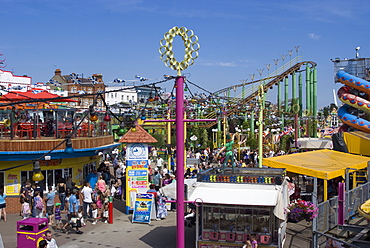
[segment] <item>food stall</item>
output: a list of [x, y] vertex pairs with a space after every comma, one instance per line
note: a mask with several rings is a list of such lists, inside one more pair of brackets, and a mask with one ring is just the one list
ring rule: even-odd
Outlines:
[[288, 203], [287, 183], [285, 179], [285, 169], [251, 168], [236, 168], [233, 174], [230, 167], [230, 171], [226, 169], [224, 174], [218, 173], [219, 171], [212, 169], [199, 173], [197, 181], [188, 197], [188, 201], [195, 203], [196, 209], [196, 232], [197, 234], [196, 247], [200, 248], [213, 247], [216, 245], [220, 248], [233, 247], [241, 247], [246, 240], [255, 237], [259, 244], [259, 247], [283, 247], [285, 239], [286, 217], [284, 210]]

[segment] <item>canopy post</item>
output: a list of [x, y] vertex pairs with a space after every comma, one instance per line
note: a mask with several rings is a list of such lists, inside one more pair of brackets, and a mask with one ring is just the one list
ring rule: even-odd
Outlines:
[[324, 179], [324, 197], [323, 201], [327, 201], [328, 197], [328, 180], [326, 179]]
[[[312, 226], [313, 240], [312, 238], [313, 247], [318, 247], [318, 237], [316, 232], [317, 232], [318, 221], [318, 217], [315, 217], [312, 222]], [[317, 177], [314, 177], [314, 182], [312, 196], [312, 201], [317, 207], [317, 186], [318, 188], [317, 181]]]

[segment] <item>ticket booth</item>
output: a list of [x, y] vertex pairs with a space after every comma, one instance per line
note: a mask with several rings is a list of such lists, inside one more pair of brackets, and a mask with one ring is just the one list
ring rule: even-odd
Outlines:
[[19, 221], [17, 221], [17, 247], [22, 247], [37, 248], [40, 241], [44, 239], [45, 232], [48, 230], [48, 219], [46, 218], [29, 218]]

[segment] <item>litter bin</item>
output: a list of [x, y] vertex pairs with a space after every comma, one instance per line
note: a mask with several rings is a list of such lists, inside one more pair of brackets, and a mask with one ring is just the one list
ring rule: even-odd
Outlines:
[[19, 221], [17, 221], [17, 247], [23, 247], [36, 248], [38, 247], [38, 243], [42, 240], [45, 233], [48, 229], [48, 219], [46, 218], [29, 218]]

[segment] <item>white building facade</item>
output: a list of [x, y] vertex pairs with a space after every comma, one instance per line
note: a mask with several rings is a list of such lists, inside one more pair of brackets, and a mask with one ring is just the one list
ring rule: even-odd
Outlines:
[[[106, 86], [105, 90], [106, 90], [107, 93], [105, 93], [105, 99], [106, 103], [110, 106], [116, 104], [124, 102], [125, 103], [130, 103], [137, 102], [137, 93], [135, 89], [122, 87], [123, 86]], [[114, 92], [109, 92], [112, 91]]]
[[1, 94], [5, 94], [9, 91], [20, 91], [24, 92], [32, 88], [32, 78], [27, 76], [21, 76], [13, 75], [13, 73], [9, 71], [6, 71], [0, 70], [0, 84], [4, 90], [0, 90]]

